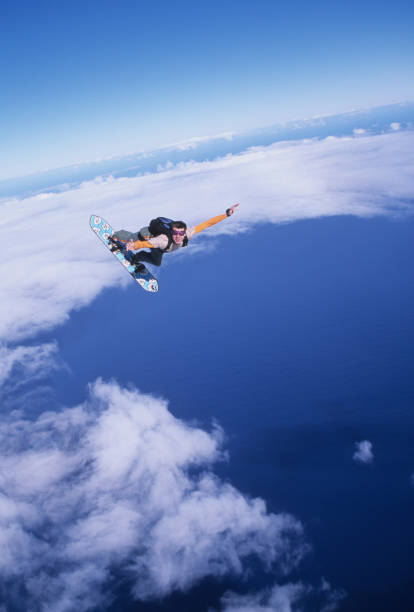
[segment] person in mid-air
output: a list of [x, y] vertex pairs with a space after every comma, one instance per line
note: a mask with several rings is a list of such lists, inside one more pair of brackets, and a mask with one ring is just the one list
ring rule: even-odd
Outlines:
[[[151, 222], [149, 228], [143, 228], [138, 232], [134, 233], [124, 230], [120, 230], [114, 233], [110, 239], [114, 249], [122, 248], [126, 258], [134, 265], [137, 273], [142, 274], [147, 271], [143, 262], [152, 264], [156, 266], [160, 266], [164, 253], [169, 253], [186, 246], [194, 235], [232, 215], [239, 204], [237, 203], [227, 209], [225, 213], [212, 218], [198, 225], [188, 228], [186, 224], [182, 221], [171, 221], [161, 217]], [[149, 251], [140, 250], [147, 248], [152, 249]], [[133, 251], [140, 251], [134, 254]]]

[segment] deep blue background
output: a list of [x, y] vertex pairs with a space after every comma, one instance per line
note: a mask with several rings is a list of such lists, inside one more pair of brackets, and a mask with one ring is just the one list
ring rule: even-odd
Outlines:
[[[168, 398], [173, 414], [208, 428], [215, 418], [225, 429], [231, 462], [217, 466], [216, 471], [245, 493], [266, 499], [269, 511], [289, 511], [303, 522], [313, 550], [299, 570], [297, 578], [317, 582], [321, 576], [349, 593], [342, 610], [414, 610], [412, 572], [414, 489], [409, 480], [414, 470], [413, 424], [414, 392], [413, 344], [414, 340], [413, 218], [403, 219], [335, 217], [277, 226], [262, 225], [246, 235], [216, 238], [214, 251], [166, 256], [159, 272], [160, 292], [155, 295], [145, 293], [132, 283], [124, 290], [105, 291], [90, 307], [73, 314], [68, 324], [52, 333], [72, 373], [59, 372], [49, 381], [56, 391], [55, 402], [70, 405], [85, 400], [86, 384], [101, 376]], [[208, 581], [189, 594], [177, 596], [162, 604], [127, 604], [122, 594], [112, 610], [207, 610], [228, 585]], [[376, 459], [372, 465], [357, 465], [352, 459], [355, 441], [370, 439]], [[257, 573], [248, 584], [238, 586], [239, 590], [261, 586], [267, 579]]]

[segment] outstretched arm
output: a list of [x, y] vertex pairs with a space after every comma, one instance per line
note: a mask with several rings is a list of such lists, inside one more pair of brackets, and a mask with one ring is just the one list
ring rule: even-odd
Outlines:
[[227, 209], [226, 214], [219, 215], [208, 220], [194, 227], [194, 233], [196, 234], [202, 231], [207, 228], [212, 226], [223, 220], [227, 217], [231, 216], [239, 205], [238, 203]]
[[[219, 222], [232, 215], [239, 204], [237, 203], [227, 209], [226, 213], [212, 218], [194, 227], [194, 235], [213, 225]], [[137, 250], [145, 248], [159, 248], [159, 245], [157, 246], [153, 244], [149, 241], [136, 241], [130, 240], [126, 245], [126, 250]], [[166, 247], [165, 244], [161, 249]], [[168, 244], [168, 240], [166, 239], [166, 240]]]

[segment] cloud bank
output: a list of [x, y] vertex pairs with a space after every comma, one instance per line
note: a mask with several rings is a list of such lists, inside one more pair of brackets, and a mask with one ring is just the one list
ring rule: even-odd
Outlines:
[[18, 411], [0, 421], [0, 538], [2, 553], [0, 560], [0, 593], [5, 604], [15, 608], [56, 612], [83, 611], [110, 604], [110, 596], [104, 587], [127, 579], [132, 597], [142, 600], [166, 596], [175, 590], [186, 590], [204, 577], [243, 576], [247, 559], [255, 556], [268, 571], [275, 565], [286, 573], [297, 564], [306, 551], [300, 523], [290, 515], [268, 513], [263, 500], [246, 497], [233, 487], [217, 478], [212, 471], [213, 464], [223, 458], [220, 429], [208, 433], [173, 418], [165, 402], [134, 390], [123, 390], [115, 383], [97, 382], [91, 386], [89, 401], [58, 413], [46, 412], [34, 421], [26, 420]]
[[65, 322], [71, 311], [86, 306], [106, 287], [127, 284], [128, 277], [93, 236], [88, 225], [89, 214], [98, 214], [110, 221], [115, 228], [136, 229], [158, 214], [183, 218], [191, 224], [199, 222], [225, 210], [229, 204], [240, 201], [241, 205], [236, 215], [196, 239], [200, 245], [210, 236], [244, 232], [260, 223], [279, 223], [328, 215], [352, 214], [363, 216], [412, 213], [414, 186], [414, 131], [398, 131], [383, 135], [276, 143], [267, 147], [257, 147], [213, 161], [179, 164], [162, 172], [130, 178], [95, 180], [59, 194], [43, 194], [21, 200], [2, 201], [0, 228], [3, 250], [0, 266], [3, 299], [0, 305], [0, 342], [15, 342]]

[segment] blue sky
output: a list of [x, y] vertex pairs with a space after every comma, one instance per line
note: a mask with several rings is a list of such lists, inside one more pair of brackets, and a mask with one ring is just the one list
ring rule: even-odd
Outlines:
[[149, 2], [123, 0], [118, 3], [99, 1], [60, 3], [50, 1], [3, 3], [0, 29], [2, 94], [0, 104], [2, 150], [1, 179], [64, 165], [132, 152], [196, 136], [246, 129], [294, 118], [300, 118], [401, 101], [414, 98], [413, 41], [411, 25], [413, 20], [412, 3], [401, 1], [390, 3], [275, 2], [266, 0], [196, 3], [184, 0]]

